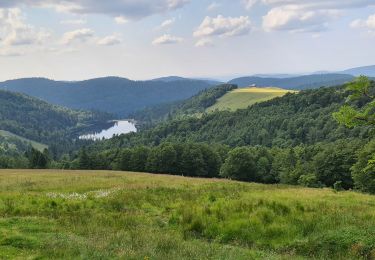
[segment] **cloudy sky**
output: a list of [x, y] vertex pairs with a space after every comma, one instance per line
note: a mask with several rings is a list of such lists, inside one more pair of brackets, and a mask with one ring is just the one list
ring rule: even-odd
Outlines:
[[34, 76], [39, 76], [62, 80], [74, 80], [113, 75], [137, 79], [147, 79], [160, 76], [175, 75], [194, 77], [215, 77], [222, 78], [261, 73], [301, 73], [325, 70], [337, 70], [358, 66], [375, 64], [375, 0], [110, 0], [0, 0], [0, 80]]

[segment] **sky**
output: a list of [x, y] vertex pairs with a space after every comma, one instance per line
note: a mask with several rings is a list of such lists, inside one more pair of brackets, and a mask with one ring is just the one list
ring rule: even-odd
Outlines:
[[308, 73], [316, 71], [337, 71], [353, 67], [375, 64], [375, 0], [110, 0], [0, 0], [0, 80], [5, 80], [26, 77], [43, 77], [59, 80], [79, 80], [107, 76], [117, 76], [140, 80], [173, 75], [189, 77], [227, 79], [245, 75], [286, 73], [295, 74]]

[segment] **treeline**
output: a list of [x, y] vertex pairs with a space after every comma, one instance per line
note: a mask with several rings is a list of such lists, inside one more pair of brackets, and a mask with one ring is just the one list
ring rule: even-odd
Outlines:
[[117, 170], [141, 172], [160, 173], [198, 177], [219, 178], [229, 178], [235, 180], [272, 184], [279, 183], [312, 187], [331, 187], [337, 189], [358, 189], [362, 191], [375, 193], [375, 182], [369, 174], [369, 167], [375, 168], [375, 164], [369, 163], [369, 159], [375, 152], [375, 139], [366, 145], [368, 140], [348, 139], [329, 143], [320, 143], [313, 145], [303, 145], [287, 148], [269, 148], [262, 146], [231, 148], [225, 145], [212, 145], [192, 143], [164, 143], [155, 147], [149, 147], [141, 146], [133, 148], [113, 149], [100, 152], [90, 149], [81, 149], [78, 155], [69, 162], [65, 161], [58, 167], [77, 169], [107, 170]]
[[223, 84], [215, 87], [200, 91], [199, 93], [190, 98], [186, 100], [181, 101], [168, 104], [162, 104], [147, 108], [133, 113], [130, 117], [135, 119], [140, 122], [141, 122], [144, 127], [147, 127], [161, 121], [175, 118], [179, 118], [200, 113], [204, 113], [205, 110], [215, 104], [218, 99], [223, 96], [228, 92], [238, 88], [237, 85], [229, 84]]

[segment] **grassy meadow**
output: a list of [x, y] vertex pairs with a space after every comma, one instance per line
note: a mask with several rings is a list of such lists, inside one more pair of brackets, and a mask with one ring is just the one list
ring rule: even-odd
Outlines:
[[213, 106], [210, 107], [205, 111], [210, 112], [217, 110], [221, 111], [222, 110], [227, 110], [234, 111], [240, 109], [244, 109], [256, 103], [267, 101], [272, 99], [276, 97], [280, 97], [290, 92], [297, 92], [295, 91], [287, 90], [279, 88], [272, 87], [264, 88], [251, 87], [249, 88], [244, 88], [236, 89], [226, 94], [217, 101]]
[[154, 175], [125, 172], [97, 171], [20, 170], [2, 170], [0, 174], [0, 259], [186, 259], [375, 259], [375, 197], [353, 192], [338, 192], [328, 189], [314, 189], [277, 185], [264, 185], [213, 179], [197, 179], [163, 175]]

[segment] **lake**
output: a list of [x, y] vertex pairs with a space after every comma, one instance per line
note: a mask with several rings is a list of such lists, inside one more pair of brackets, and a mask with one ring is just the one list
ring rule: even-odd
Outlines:
[[110, 128], [102, 130], [103, 131], [88, 134], [79, 136], [79, 139], [94, 140], [109, 139], [113, 137], [113, 135], [117, 135], [130, 133], [133, 132], [137, 132], [137, 129], [135, 123], [131, 121], [127, 120], [120, 120], [118, 121], [114, 121], [112, 126]]

